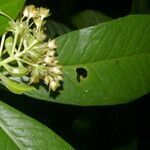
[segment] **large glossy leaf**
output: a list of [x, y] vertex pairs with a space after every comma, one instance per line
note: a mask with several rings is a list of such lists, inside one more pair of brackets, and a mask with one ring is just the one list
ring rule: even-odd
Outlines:
[[0, 101], [0, 150], [7, 150], [5, 149], [18, 150], [16, 149], [25, 150], [30, 149], [35, 150], [39, 149], [46, 150], [63, 150], [61, 149], [68, 150], [72, 150], [73, 148], [67, 143], [52, 131], [45, 126], [31, 118]]
[[79, 29], [94, 25], [96, 25], [100, 23], [106, 22], [107, 21], [112, 20], [111, 18], [102, 13], [98, 11], [92, 10], [86, 10], [84, 11], [83, 11], [79, 13], [74, 16], [73, 16], [71, 20], [73, 25], [77, 28]]
[[110, 105], [127, 103], [132, 101], [150, 92], [150, 33], [150, 15], [132, 15], [126, 17], [105, 23], [92, 27], [70, 33], [62, 36], [57, 39], [58, 49], [57, 49], [59, 56], [60, 63], [64, 66], [64, 82], [62, 86], [63, 89], [59, 89], [59, 93], [49, 93], [44, 87], [40, 86], [39, 90], [34, 92], [26, 93], [30, 96], [40, 99], [56, 102], [70, 104], [87, 106], [88, 105]]
[[[5, 13], [11, 17], [11, 18], [15, 19], [18, 15], [18, 14], [21, 10], [24, 4], [25, 0], [0, 0], [0, 11], [4, 12]], [[10, 20], [7, 18], [1, 15], [0, 16], [0, 35], [2, 35], [5, 31], [9, 24], [8, 24]]]

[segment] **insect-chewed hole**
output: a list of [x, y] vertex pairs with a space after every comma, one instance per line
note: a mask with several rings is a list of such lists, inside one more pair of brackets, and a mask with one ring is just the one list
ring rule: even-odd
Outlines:
[[87, 77], [87, 70], [84, 68], [80, 67], [76, 69], [76, 74], [77, 72], [76, 78], [77, 82], [79, 82], [80, 83], [83, 79]]

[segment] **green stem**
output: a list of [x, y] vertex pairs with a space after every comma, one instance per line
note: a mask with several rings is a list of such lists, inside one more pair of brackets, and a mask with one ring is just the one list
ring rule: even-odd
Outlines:
[[18, 51], [16, 52], [20, 52], [23, 42], [23, 38], [22, 37], [19, 44]]
[[0, 59], [1, 57], [3, 48], [6, 35], [7, 34], [3, 34], [0, 47]]
[[16, 54], [15, 57], [19, 57], [23, 55], [24, 54], [36, 44], [38, 43], [38, 40], [34, 40], [30, 45], [30, 46], [25, 49], [21, 52]]
[[15, 51], [16, 44], [17, 42], [18, 34], [15, 34], [13, 45], [12, 52], [11, 51], [11, 56], [13, 56]]
[[0, 61], [0, 66], [4, 66], [3, 65], [8, 63], [14, 60], [14, 57], [7, 57], [9, 58], [2, 60], [4, 61]]
[[23, 59], [19, 58], [16, 60], [18, 60], [29, 65], [36, 67], [36, 64], [31, 63]]
[[4, 81], [8, 78], [7, 77], [0, 73], [0, 78], [3, 82]]
[[2, 66], [14, 60], [20, 59], [18, 58], [20, 57], [24, 54], [37, 43], [39, 42], [36, 40], [34, 41], [33, 42], [28, 48], [27, 48], [21, 52], [16, 54], [14, 55], [16, 56], [11, 56], [1, 61], [0, 62], [0, 66]]
[[6, 17], [12, 21], [13, 23], [14, 21], [11, 17], [4, 13], [5, 12], [0, 11], [0, 14]]

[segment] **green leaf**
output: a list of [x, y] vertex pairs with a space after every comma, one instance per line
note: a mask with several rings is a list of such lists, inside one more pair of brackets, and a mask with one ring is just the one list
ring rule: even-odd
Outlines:
[[[5, 13], [11, 17], [11, 18], [15, 19], [18, 15], [20, 11], [21, 11], [23, 6], [25, 2], [25, 0], [6, 0], [2, 1], [2, 0], [0, 2], [0, 11], [4, 12]], [[0, 35], [2, 35], [5, 31], [8, 26], [9, 26], [9, 22], [10, 20], [4, 16], [0, 15], [0, 25], [1, 23], [0, 28]]]
[[9, 149], [14, 150], [20, 149], [23, 150], [30, 149], [34, 150], [39, 149], [45, 150], [43, 149], [50, 150], [63, 150], [61, 149], [68, 150], [72, 150], [73, 148], [51, 130], [42, 124], [26, 115], [18, 111], [4, 103], [0, 101], [0, 149], [3, 150]]
[[54, 38], [58, 36], [62, 35], [70, 31], [71, 31], [68, 27], [61, 23], [59, 23], [55, 21], [49, 19], [47, 22], [46, 27], [47, 25], [47, 33], [50, 38]]
[[23, 83], [14, 81], [8, 78], [1, 74], [0, 75], [1, 83], [5, 85], [9, 90], [10, 91], [16, 94], [21, 94], [29, 91], [33, 91], [36, 89], [32, 86], [30, 86]]
[[16, 94], [21, 94], [29, 91], [33, 91], [36, 89], [32, 86], [29, 86], [25, 84], [17, 82], [7, 78], [4, 82], [5, 85], [9, 90], [10, 91]]
[[78, 29], [87, 27], [99, 24], [100, 23], [106, 22], [107, 21], [112, 20], [111, 18], [102, 13], [98, 11], [92, 10], [87, 10], [83, 11], [77, 14], [73, 17], [72, 18], [71, 20], [73, 25], [77, 28], [78, 28]]
[[97, 105], [109, 105], [122, 104], [130, 102], [150, 92], [150, 32], [150, 15], [133, 15], [122, 18], [118, 19], [95, 26], [69, 33], [57, 38], [57, 42], [58, 48], [57, 50], [60, 62], [63, 66], [64, 76], [64, 82], [61, 89], [56, 93], [49, 93], [44, 87], [40, 86], [39, 90], [32, 92], [26, 94], [35, 98], [61, 103], [69, 104], [86, 106]]

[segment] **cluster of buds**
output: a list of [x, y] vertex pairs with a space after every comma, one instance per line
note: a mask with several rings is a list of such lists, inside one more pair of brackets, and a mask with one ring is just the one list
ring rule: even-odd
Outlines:
[[62, 71], [62, 67], [58, 64], [58, 60], [56, 58], [56, 53], [55, 48], [56, 50], [57, 46], [54, 39], [52, 40], [47, 40], [47, 37], [44, 32], [45, 28], [44, 27], [45, 21], [44, 19], [49, 16], [49, 9], [41, 8], [43, 7], [37, 8], [32, 5], [25, 7], [23, 14], [21, 18], [14, 21], [8, 16], [5, 14], [1, 12], [1, 14], [11, 19], [9, 28], [7, 30], [8, 32], [4, 34], [3, 35], [1, 39], [0, 52], [0, 67], [1, 67], [3, 71], [2, 71], [5, 76], [12, 77], [10, 76], [22, 78], [27, 76], [29, 80], [27, 81], [29, 84], [38, 83], [43, 80], [45, 84], [49, 86], [49, 90], [51, 90], [55, 91], [60, 85], [60, 81], [64, 80], [63, 79]]

